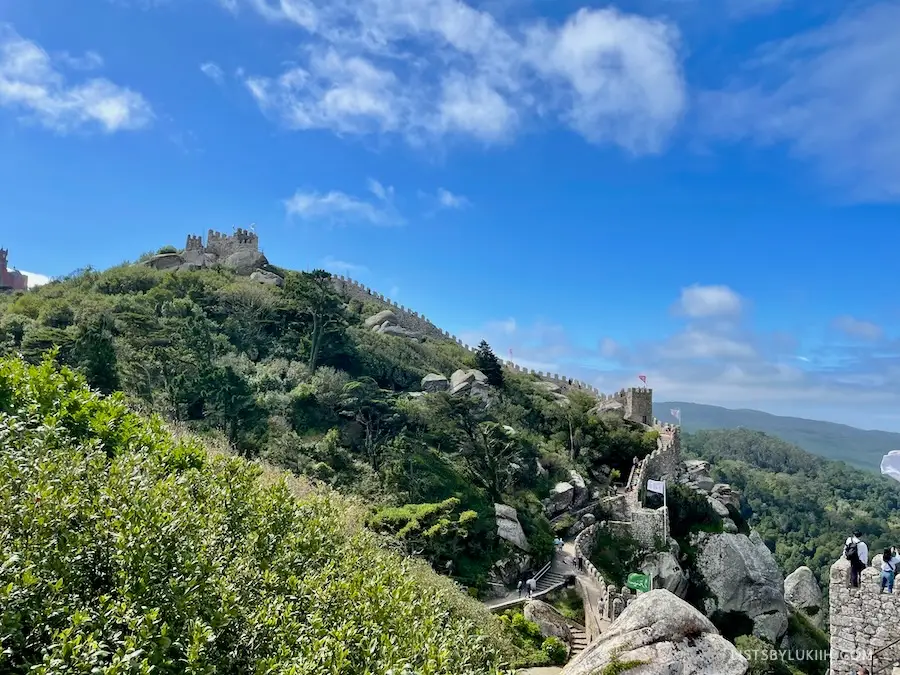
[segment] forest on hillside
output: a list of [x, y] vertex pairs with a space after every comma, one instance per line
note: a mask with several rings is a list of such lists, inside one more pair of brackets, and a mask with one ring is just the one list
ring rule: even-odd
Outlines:
[[[0, 354], [20, 354], [27, 362], [38, 363], [50, 349], [58, 363], [76, 368], [100, 393], [122, 391], [135, 409], [155, 413], [197, 432], [222, 437], [244, 458], [259, 459], [365, 499], [371, 506], [366, 520], [371, 529], [393, 537], [405, 552], [416, 553], [473, 590], [484, 589], [491, 564], [508, 553], [496, 534], [494, 502], [514, 506], [537, 560], [549, 558], [553, 537], [541, 503], [553, 483], [576, 469], [602, 482], [627, 471], [634, 456], [643, 456], [655, 447], [655, 432], [638, 429], [616, 418], [588, 414], [596, 401], [587, 394], [572, 391], [565, 406], [534, 377], [505, 372], [486, 343], [474, 355], [449, 340], [418, 340], [373, 332], [363, 321], [385, 307], [353, 301], [336, 294], [327, 272], [296, 273], [284, 271], [285, 287], [261, 284], [222, 268], [185, 272], [159, 271], [143, 265], [125, 264], [105, 271], [85, 270], [32, 291], [0, 297]], [[437, 393], [416, 397], [423, 375], [479, 367], [489, 379], [491, 405], [478, 398]]]
[[787, 575], [803, 564], [809, 566], [816, 574], [823, 589], [827, 594], [829, 568], [841, 555], [845, 538], [855, 529], [860, 529], [872, 555], [891, 545], [900, 545], [900, 485], [885, 477], [838, 462], [824, 459], [773, 436], [746, 429], [700, 431], [685, 435], [683, 443], [687, 453], [711, 462], [714, 480], [729, 483], [742, 492], [746, 519], [760, 534]]

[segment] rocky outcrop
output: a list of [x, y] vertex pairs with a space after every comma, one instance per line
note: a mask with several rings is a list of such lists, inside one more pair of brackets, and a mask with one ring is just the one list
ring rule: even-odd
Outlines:
[[396, 324], [397, 318], [394, 312], [390, 310], [383, 310], [370, 317], [367, 318], [364, 323], [367, 328], [377, 329], [386, 324]]
[[521, 578], [524, 572], [533, 568], [534, 561], [530, 554], [523, 552], [512, 545], [508, 544], [506, 553], [494, 563], [488, 573], [488, 582], [495, 585], [502, 594], [506, 594], [506, 588], [514, 587]]
[[684, 468], [683, 479], [685, 483], [693, 487], [697, 490], [707, 493], [710, 493], [715, 484], [709, 474], [710, 466], [708, 462], [701, 460], [686, 460], [683, 462]]
[[640, 567], [642, 573], [652, 576], [653, 589], [665, 589], [681, 598], [685, 598], [690, 586], [690, 578], [688, 572], [681, 567], [676, 556], [669, 552], [660, 552], [645, 557]]
[[686, 602], [666, 590], [661, 589], [642, 594], [633, 600], [610, 627], [562, 670], [563, 675], [595, 675], [614, 662], [641, 662], [628, 670], [628, 675], [744, 675], [748, 668], [748, 662], [731, 643], [719, 634], [711, 621]]
[[450, 394], [456, 394], [463, 393], [479, 386], [487, 386], [487, 377], [480, 370], [472, 369], [467, 370], [459, 369], [452, 374], [450, 380]]
[[537, 624], [543, 637], [557, 637], [571, 647], [573, 641], [573, 637], [566, 618], [547, 603], [539, 600], [531, 600], [525, 604], [523, 612], [526, 619]]
[[702, 534], [696, 537], [698, 571], [713, 596], [705, 601], [707, 615], [736, 613], [743, 614], [753, 622], [753, 633], [776, 644], [787, 630], [788, 613], [784, 597], [784, 583], [783, 578], [772, 554], [754, 530], [750, 536], [726, 533], [718, 534]]
[[571, 470], [569, 482], [573, 488], [573, 494], [572, 505], [575, 507], [579, 507], [585, 504], [588, 500], [589, 495], [584, 478], [575, 470]]
[[223, 260], [222, 264], [236, 273], [245, 276], [249, 276], [256, 270], [264, 267], [268, 265], [268, 261], [264, 255], [258, 251], [250, 250], [241, 250], [233, 253]]
[[153, 256], [145, 263], [156, 270], [170, 270], [180, 268], [185, 262], [181, 255], [174, 253], [164, 253]]
[[730, 506], [740, 513], [740, 492], [736, 490], [727, 484], [719, 483], [712, 486], [710, 497], [723, 505], [726, 509]]
[[373, 331], [382, 334], [391, 335], [418, 340], [424, 339], [422, 334], [418, 332], [404, 327], [398, 323], [398, 319], [395, 313], [391, 310], [383, 310], [366, 319], [364, 323], [368, 327]]
[[526, 552], [530, 552], [530, 546], [518, 518], [516, 510], [509, 506], [495, 503], [495, 513], [498, 536], [512, 544], [521, 550]]
[[814, 624], [821, 627], [823, 616], [823, 595], [815, 576], [811, 569], [802, 565], [784, 579], [784, 597], [789, 606], [797, 611], [801, 611], [813, 620]]
[[448, 379], [444, 375], [432, 373], [424, 376], [421, 382], [421, 387], [424, 392], [430, 393], [434, 393], [448, 390], [450, 386]]
[[569, 482], [558, 482], [552, 489], [545, 511], [548, 515], [553, 516], [567, 510], [573, 503], [575, 489]]
[[269, 285], [274, 285], [280, 287], [284, 286], [284, 279], [275, 273], [259, 269], [258, 269], [250, 275], [251, 280], [257, 281], [257, 282]]

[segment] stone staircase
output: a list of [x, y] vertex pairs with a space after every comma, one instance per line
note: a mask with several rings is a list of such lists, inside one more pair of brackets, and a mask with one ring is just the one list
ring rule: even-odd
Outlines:
[[579, 654], [588, 647], [588, 638], [584, 628], [574, 623], [568, 623], [573, 637], [573, 641], [570, 656], [570, 660], [575, 658]]
[[551, 569], [538, 579], [535, 591], [535, 595], [540, 594], [552, 588], [554, 588], [562, 584], [566, 581], [566, 577], [558, 571]]

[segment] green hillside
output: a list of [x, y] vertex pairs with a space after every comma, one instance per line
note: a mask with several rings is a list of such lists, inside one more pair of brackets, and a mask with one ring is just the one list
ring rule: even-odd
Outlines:
[[759, 411], [743, 409], [734, 410], [715, 406], [683, 402], [659, 402], [654, 404], [654, 415], [663, 420], [671, 420], [670, 410], [674, 408], [682, 410], [682, 426], [688, 432], [704, 429], [728, 429], [745, 428], [761, 431], [778, 437], [824, 458], [846, 462], [859, 468], [880, 471], [881, 456], [892, 450], [900, 449], [900, 433], [860, 429], [836, 423], [773, 415]]
[[412, 672], [435, 675], [497, 675], [514, 654], [503, 627], [481, 606], [416, 561], [388, 551], [352, 517], [359, 508], [324, 489], [312, 490], [240, 458], [208, 453], [192, 438], [173, 439], [158, 420], [147, 421], [130, 412], [119, 394], [107, 399], [89, 390], [81, 377], [48, 361], [30, 368], [16, 358], [0, 360], [0, 672], [13, 674], [92, 673], [289, 673], [293, 675], [382, 675]]

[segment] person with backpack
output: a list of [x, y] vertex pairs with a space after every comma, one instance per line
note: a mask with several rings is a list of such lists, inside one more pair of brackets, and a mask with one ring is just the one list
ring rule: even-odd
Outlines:
[[868, 552], [867, 545], [861, 539], [862, 534], [859, 530], [855, 530], [852, 535], [846, 540], [844, 550], [844, 557], [850, 562], [851, 568], [851, 587], [855, 588], [859, 588], [860, 572], [868, 566]]
[[898, 556], [895, 549], [887, 548], [883, 552], [881, 568], [881, 594], [887, 588], [889, 593], [892, 593], [896, 574], [897, 566], [900, 562], [900, 556]]

